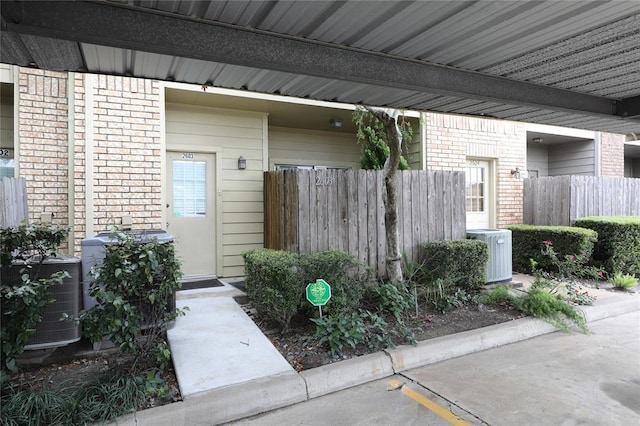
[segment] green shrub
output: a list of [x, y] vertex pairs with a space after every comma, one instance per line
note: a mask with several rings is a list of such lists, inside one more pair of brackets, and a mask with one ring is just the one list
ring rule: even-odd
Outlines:
[[638, 285], [638, 280], [632, 275], [627, 274], [623, 275], [624, 274], [617, 272], [611, 280], [611, 281], [615, 288], [625, 289], [629, 289], [634, 287]]
[[[323, 313], [328, 314], [352, 313], [360, 307], [360, 302], [365, 292], [365, 285], [369, 278], [369, 270], [355, 258], [342, 251], [327, 251], [310, 254], [303, 254], [299, 256], [300, 267], [303, 272], [303, 286], [323, 278], [331, 287], [331, 298], [323, 308]], [[312, 306], [305, 302], [306, 307]]]
[[587, 228], [598, 233], [598, 239], [593, 256], [595, 262], [600, 262], [611, 276], [618, 273], [635, 275], [640, 278], [640, 216], [603, 216], [601, 217], [586, 217], [575, 220], [575, 227]]
[[299, 256], [291, 252], [266, 249], [259, 249], [243, 253], [245, 265], [247, 295], [251, 300], [260, 318], [274, 321], [280, 325], [284, 331], [288, 330], [291, 320], [299, 310], [304, 296], [304, 283], [302, 271], [299, 267]]
[[505, 302], [509, 302], [513, 301], [514, 296], [510, 292], [509, 288], [503, 285], [499, 285], [491, 289], [482, 293], [477, 301], [481, 304], [495, 304]]
[[345, 345], [354, 348], [358, 345], [365, 342], [367, 332], [367, 328], [363, 317], [360, 312], [353, 312], [348, 315], [335, 315], [323, 316], [323, 318], [311, 319], [316, 325], [316, 334], [320, 339], [320, 344], [326, 344], [333, 354], [340, 353]]
[[406, 286], [402, 285], [396, 285], [389, 283], [385, 283], [374, 289], [373, 291], [378, 301], [378, 305], [381, 310], [391, 313], [397, 321], [401, 321], [402, 315], [403, 314], [415, 306], [414, 296]]
[[15, 227], [0, 228], [0, 260], [3, 277], [9, 276], [9, 267], [21, 267], [19, 280], [11, 280], [3, 278], [0, 287], [0, 334], [1, 338], [0, 363], [0, 385], [4, 380], [7, 371], [17, 371], [15, 358], [24, 352], [24, 347], [35, 330], [36, 325], [41, 321], [43, 308], [54, 300], [49, 291], [50, 286], [60, 283], [70, 275], [65, 271], [57, 272], [48, 277], [40, 276], [40, 266], [48, 257], [55, 256], [57, 249], [66, 238], [67, 230], [43, 224], [22, 224]]
[[522, 311], [531, 316], [545, 320], [559, 329], [564, 332], [569, 332], [571, 325], [577, 325], [584, 333], [588, 333], [588, 329], [583, 315], [573, 306], [564, 300], [558, 295], [550, 292], [542, 288], [531, 288], [525, 297], [514, 298], [514, 302], [517, 308]]
[[365, 345], [372, 349], [378, 349], [394, 347], [392, 336], [400, 336], [405, 343], [416, 343], [412, 331], [400, 324], [399, 329], [388, 330], [388, 324], [382, 315], [366, 310], [360, 309], [348, 314], [326, 316], [312, 320], [316, 325], [316, 333], [320, 344], [327, 345], [334, 355], [340, 353], [346, 345], [354, 349], [359, 345]]
[[106, 338], [119, 347], [121, 351], [135, 354], [137, 359], [163, 368], [168, 366], [170, 351], [164, 337], [164, 333], [168, 325], [179, 315], [183, 314], [183, 310], [175, 310], [175, 291], [181, 287], [181, 277], [180, 264], [175, 254], [174, 244], [162, 243], [157, 240], [142, 241], [133, 234], [115, 233], [116, 242], [105, 245], [105, 256], [100, 266], [92, 272], [94, 280], [91, 284], [89, 294], [95, 298], [97, 304], [90, 309], [81, 311], [79, 319], [82, 324], [85, 335], [93, 342], [99, 342]]
[[365, 286], [370, 278], [369, 269], [351, 256], [341, 251], [330, 251], [299, 255], [290, 252], [265, 249], [258, 249], [244, 253], [247, 294], [252, 301], [261, 319], [272, 320], [279, 324], [285, 332], [289, 330], [290, 322], [297, 313], [304, 313], [308, 316], [315, 316], [317, 311], [306, 299], [305, 289], [308, 284], [322, 277], [331, 287], [331, 300], [322, 308], [326, 315], [351, 313], [358, 309], [365, 290]]
[[486, 267], [488, 260], [488, 249], [486, 243], [478, 240], [456, 240], [454, 241], [436, 241], [425, 244], [425, 252], [419, 281], [423, 283], [430, 283], [440, 280], [448, 285], [471, 289], [481, 288], [486, 282]]
[[574, 302], [566, 301], [558, 288], [557, 284], [538, 275], [529, 291], [524, 295], [514, 295], [507, 286], [498, 286], [482, 294], [479, 298], [479, 303], [488, 304], [507, 302], [513, 303], [518, 310], [530, 316], [544, 320], [564, 332], [569, 332], [573, 324], [585, 333], [589, 332], [584, 316], [576, 308]]
[[543, 241], [551, 241], [556, 254], [559, 259], [564, 259], [568, 256], [577, 256], [576, 262], [581, 263], [576, 268], [584, 267], [591, 256], [598, 234], [594, 231], [581, 228], [562, 226], [522, 225], [510, 225], [508, 229], [512, 231], [512, 258], [514, 270], [526, 273], [532, 273], [531, 259], [536, 263], [536, 268], [549, 272], [558, 272], [557, 267], [554, 263], [553, 259], [543, 253]]

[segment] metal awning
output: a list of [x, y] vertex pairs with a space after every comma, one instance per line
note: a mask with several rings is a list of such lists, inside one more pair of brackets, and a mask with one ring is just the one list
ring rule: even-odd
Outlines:
[[102, 0], [98, 1], [2, 1], [1, 62], [47, 69], [135, 76], [329, 101], [483, 116], [620, 133], [640, 133], [640, 2], [634, 1], [300, 1], [181, 1]]

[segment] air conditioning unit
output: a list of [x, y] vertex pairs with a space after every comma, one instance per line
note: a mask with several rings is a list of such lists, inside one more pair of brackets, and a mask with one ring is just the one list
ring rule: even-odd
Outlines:
[[486, 269], [486, 282], [491, 283], [511, 281], [512, 277], [512, 238], [510, 230], [496, 229], [471, 229], [467, 231], [467, 238], [483, 241], [488, 244], [488, 261]]
[[[54, 273], [60, 271], [67, 271], [71, 277], [64, 279], [62, 283], [52, 285], [49, 289], [52, 297], [55, 301], [45, 306], [42, 312], [42, 319], [35, 328], [35, 333], [31, 335], [25, 347], [26, 350], [35, 350], [65, 346], [81, 340], [81, 327], [72, 320], [60, 320], [65, 313], [73, 317], [77, 317], [81, 309], [82, 300], [81, 259], [60, 254], [55, 257], [49, 257], [39, 266], [34, 266], [40, 278], [49, 277]], [[9, 267], [2, 268], [2, 282], [20, 282], [21, 276], [20, 271], [24, 265], [13, 265]]]

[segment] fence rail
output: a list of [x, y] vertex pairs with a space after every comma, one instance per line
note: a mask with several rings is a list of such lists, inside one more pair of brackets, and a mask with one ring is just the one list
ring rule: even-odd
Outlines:
[[0, 184], [0, 227], [6, 227], [19, 225], [21, 221], [28, 219], [27, 201], [26, 182], [24, 178], [18, 178], [2, 177]]
[[[383, 199], [384, 188], [383, 173], [378, 171], [350, 170], [290, 170], [286, 171], [265, 172], [265, 247], [305, 253], [336, 249], [345, 251], [367, 264], [380, 276], [384, 276], [386, 259], [385, 210]], [[399, 212], [398, 219], [401, 252], [406, 253], [409, 259], [418, 261], [422, 255], [422, 244], [436, 240], [465, 238], [465, 185], [463, 172], [425, 171], [403, 171], [398, 174]]]
[[571, 225], [575, 219], [588, 216], [631, 215], [640, 215], [640, 179], [608, 177], [574, 176], [561, 176], [524, 179], [524, 222], [528, 224], [541, 225]]

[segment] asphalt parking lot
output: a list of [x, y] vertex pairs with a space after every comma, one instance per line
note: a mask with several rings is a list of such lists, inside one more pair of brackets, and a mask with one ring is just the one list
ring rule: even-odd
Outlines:
[[559, 332], [413, 369], [396, 375], [231, 424], [238, 425], [443, 425], [451, 424], [496, 425], [627, 425], [640, 423], [640, 312], [635, 312], [590, 323], [591, 334], [565, 334]]

